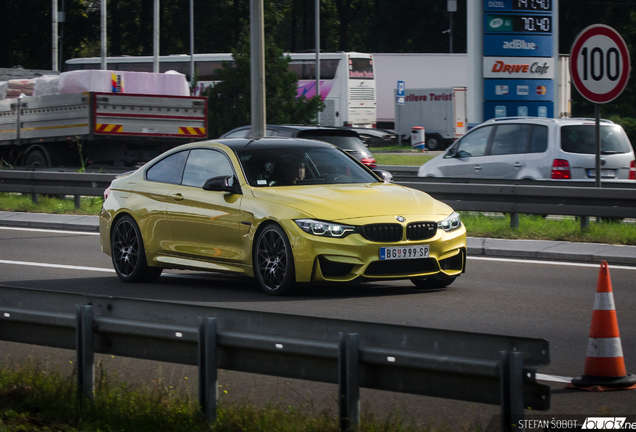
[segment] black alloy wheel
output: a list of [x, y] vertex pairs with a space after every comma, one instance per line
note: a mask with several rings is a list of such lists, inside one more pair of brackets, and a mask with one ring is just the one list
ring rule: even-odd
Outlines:
[[283, 295], [291, 293], [295, 286], [295, 272], [293, 256], [291, 246], [283, 229], [278, 225], [274, 224], [270, 224], [259, 233], [254, 250], [254, 271], [259, 284], [264, 291], [270, 295]]
[[148, 266], [146, 260], [142, 236], [136, 223], [130, 216], [126, 215], [119, 218], [112, 229], [111, 244], [111, 249], [113, 265], [119, 278], [125, 282], [151, 282], [157, 279], [162, 273], [162, 268]]

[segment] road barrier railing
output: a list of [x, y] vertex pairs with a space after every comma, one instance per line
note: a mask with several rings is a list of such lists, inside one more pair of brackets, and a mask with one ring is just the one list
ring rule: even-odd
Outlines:
[[[445, 179], [423, 178], [405, 176], [396, 178], [397, 183], [426, 192], [435, 198], [448, 204], [457, 211], [498, 212], [511, 214], [511, 227], [518, 227], [520, 214], [576, 216], [581, 217], [581, 227], [586, 228], [589, 224], [589, 217], [622, 218], [633, 218], [636, 213], [636, 186], [622, 187], [617, 183], [605, 183], [602, 188], [591, 187], [590, 183], [538, 182], [518, 182], [514, 183], [499, 181], [477, 183], [463, 179]], [[79, 196], [100, 196], [117, 174], [56, 172], [42, 171], [0, 171], [0, 192], [19, 192], [33, 195], [44, 194], [76, 195], [76, 206], [79, 202]], [[403, 169], [409, 167], [397, 167]]]
[[503, 431], [516, 430], [524, 414], [524, 409], [547, 410], [550, 404], [550, 387], [536, 382], [536, 371], [549, 363], [549, 342], [542, 339], [476, 333], [232, 309], [156, 301], [85, 295], [0, 286], [0, 340], [76, 350], [78, 395], [84, 400], [93, 395], [94, 353], [98, 353], [199, 366], [199, 404], [209, 422], [216, 419], [217, 388], [217, 368], [222, 369], [337, 384], [341, 430], [355, 429], [359, 420], [359, 388], [365, 388], [501, 405]]

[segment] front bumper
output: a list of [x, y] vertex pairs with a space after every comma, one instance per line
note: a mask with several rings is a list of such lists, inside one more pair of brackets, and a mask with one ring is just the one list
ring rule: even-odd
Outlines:
[[[450, 233], [439, 229], [433, 238], [417, 241], [377, 242], [368, 240], [358, 234], [352, 234], [344, 238], [325, 238], [305, 233], [292, 222], [285, 225], [292, 245], [296, 270], [296, 278], [298, 282], [347, 282], [355, 280], [374, 281], [417, 278], [438, 276], [455, 277], [464, 272], [466, 259], [466, 231], [464, 225]], [[429, 258], [390, 260], [380, 260], [380, 247], [407, 246], [418, 246], [429, 245]]]

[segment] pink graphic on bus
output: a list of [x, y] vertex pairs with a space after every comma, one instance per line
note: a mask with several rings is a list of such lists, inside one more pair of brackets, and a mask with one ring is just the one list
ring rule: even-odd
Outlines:
[[[316, 83], [314, 79], [313, 81], [307, 80], [299, 80], [297, 90], [297, 97], [304, 96], [309, 99], [315, 96], [316, 92]], [[324, 101], [329, 94], [333, 86], [333, 81], [320, 81], [320, 90], [321, 100]]]

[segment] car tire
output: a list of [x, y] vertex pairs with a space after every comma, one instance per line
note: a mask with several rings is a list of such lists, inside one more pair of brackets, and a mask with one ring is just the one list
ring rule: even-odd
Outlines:
[[44, 151], [39, 149], [34, 149], [29, 152], [24, 162], [24, 166], [37, 168], [38, 167], [48, 167], [49, 165], [47, 157]]
[[434, 134], [426, 136], [425, 141], [425, 145], [428, 150], [435, 151], [443, 150], [444, 146], [444, 142], [442, 138], [438, 135], [437, 134]]
[[275, 296], [286, 295], [292, 292], [296, 287], [294, 261], [291, 246], [284, 230], [278, 225], [272, 223], [263, 228], [259, 233], [255, 243], [253, 257], [254, 272], [259, 285], [266, 294]]
[[148, 266], [146, 259], [142, 236], [138, 226], [131, 216], [125, 215], [116, 221], [113, 227], [111, 237], [111, 249], [113, 266], [119, 278], [125, 282], [151, 282], [156, 280], [162, 273], [162, 268]]
[[456, 277], [445, 277], [441, 278], [414, 278], [410, 280], [416, 287], [424, 289], [439, 289], [447, 287], [455, 281]]

